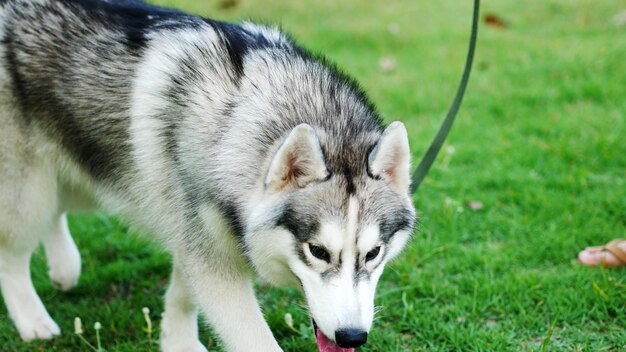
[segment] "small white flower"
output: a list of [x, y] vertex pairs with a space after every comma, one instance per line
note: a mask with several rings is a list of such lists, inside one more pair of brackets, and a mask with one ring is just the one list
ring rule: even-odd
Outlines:
[[96, 330], [100, 330], [102, 327], [100, 322], [96, 322], [94, 325], [94, 329]]
[[74, 322], [74, 328], [75, 334], [79, 334], [79, 335], [83, 333], [82, 327], [82, 323], [80, 318], [79, 317], [75, 317]]
[[286, 325], [293, 329], [293, 318], [291, 314], [290, 313], [286, 313], [284, 317]]
[[152, 333], [152, 324], [151, 319], [149, 314], [150, 312], [149, 308], [145, 307], [142, 310], [147, 327], [147, 331], [149, 335], [150, 334]]

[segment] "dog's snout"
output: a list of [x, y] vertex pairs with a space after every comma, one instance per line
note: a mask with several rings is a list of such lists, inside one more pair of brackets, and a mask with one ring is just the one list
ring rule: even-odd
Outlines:
[[366, 343], [368, 334], [366, 331], [355, 329], [344, 329], [335, 331], [335, 337], [337, 345], [343, 348], [354, 348], [359, 347]]

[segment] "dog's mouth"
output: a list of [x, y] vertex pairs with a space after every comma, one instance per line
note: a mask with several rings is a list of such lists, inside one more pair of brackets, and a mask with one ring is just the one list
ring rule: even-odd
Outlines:
[[312, 320], [313, 327], [319, 352], [353, 352], [356, 350], [353, 348], [343, 348], [339, 346], [333, 341], [322, 333], [322, 332], [318, 327], [314, 320]]

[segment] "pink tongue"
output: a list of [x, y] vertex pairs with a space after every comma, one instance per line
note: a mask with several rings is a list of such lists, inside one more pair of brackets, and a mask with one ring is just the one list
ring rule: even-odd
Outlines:
[[353, 348], [342, 348], [337, 345], [331, 340], [326, 337], [317, 327], [315, 330], [316, 339], [319, 352], [353, 352], [356, 350]]

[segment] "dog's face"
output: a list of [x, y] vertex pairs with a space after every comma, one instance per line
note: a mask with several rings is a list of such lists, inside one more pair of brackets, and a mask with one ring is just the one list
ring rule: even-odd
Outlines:
[[[351, 172], [339, 172], [330, 168], [315, 131], [309, 125], [300, 125], [294, 129], [276, 151], [271, 161], [264, 184], [264, 194], [261, 201], [256, 204], [249, 220], [246, 242], [249, 257], [260, 275], [267, 280], [278, 285], [294, 284], [302, 286], [315, 327], [320, 350], [327, 346], [356, 347], [364, 343], [373, 320], [375, 288], [386, 263], [400, 252], [411, 235], [415, 222], [415, 211], [408, 193], [410, 155], [406, 130], [401, 123], [396, 122], [390, 125], [372, 147], [365, 149], [360, 162], [354, 164]], [[335, 169], [341, 170], [341, 166], [335, 165]]]

